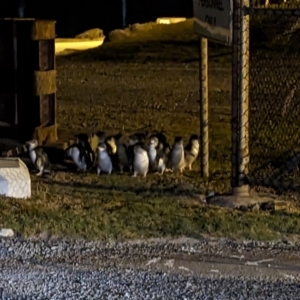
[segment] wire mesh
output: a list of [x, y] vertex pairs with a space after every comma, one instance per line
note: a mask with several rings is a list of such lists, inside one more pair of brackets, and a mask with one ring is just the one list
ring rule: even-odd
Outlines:
[[299, 168], [300, 156], [300, 54], [300, 4], [291, 6], [289, 1], [283, 5], [269, 5], [264, 9], [250, 9], [250, 85], [250, 117], [249, 121], [250, 149], [249, 180], [256, 185], [263, 185], [279, 190], [291, 190], [300, 189], [300, 172]]

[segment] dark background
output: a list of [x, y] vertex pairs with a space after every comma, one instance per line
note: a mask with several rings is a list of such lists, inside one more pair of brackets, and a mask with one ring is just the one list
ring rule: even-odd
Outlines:
[[[72, 37], [85, 30], [93, 28], [99, 28], [103, 29], [105, 33], [113, 29], [122, 28], [122, 0], [0, 0], [0, 17], [18, 17], [18, 3], [25, 2], [25, 12], [24, 17], [28, 18], [32, 17], [42, 19], [53, 19], [57, 21], [56, 28], [58, 37]], [[127, 24], [142, 23], [151, 21], [155, 21], [159, 17], [192, 17], [193, 13], [193, 0], [127, 0]]]

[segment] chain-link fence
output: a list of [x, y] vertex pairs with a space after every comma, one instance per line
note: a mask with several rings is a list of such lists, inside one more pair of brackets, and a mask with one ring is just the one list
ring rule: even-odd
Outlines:
[[289, 2], [282, 5], [263, 7], [250, 7], [248, 11], [250, 16], [250, 57], [249, 92], [249, 146], [250, 156], [248, 176], [252, 184], [268, 186], [277, 190], [294, 190], [300, 187], [300, 172], [299, 168], [300, 156], [300, 49], [300, 4], [291, 6]]

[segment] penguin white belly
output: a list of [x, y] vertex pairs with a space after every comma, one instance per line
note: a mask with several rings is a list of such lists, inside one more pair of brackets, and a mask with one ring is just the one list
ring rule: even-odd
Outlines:
[[185, 159], [187, 164], [192, 164], [194, 162], [195, 158], [194, 156], [189, 153], [187, 153]]
[[81, 161], [80, 154], [80, 153], [79, 149], [75, 148], [73, 149], [72, 158], [73, 160], [77, 167], [77, 168], [81, 169], [85, 169], [86, 167], [85, 159], [83, 156]]
[[166, 168], [163, 158], [161, 158], [158, 160], [158, 164], [157, 168], [159, 172], [162, 171]]
[[157, 153], [156, 149], [152, 147], [150, 147], [149, 150], [149, 159], [151, 164], [152, 164], [154, 163], [156, 159]]
[[138, 173], [139, 174], [143, 174], [147, 172], [148, 172], [149, 166], [149, 160], [146, 154], [146, 153], [144, 154], [136, 154], [134, 158], [134, 164], [133, 162], [134, 171]]
[[30, 156], [30, 158], [33, 164], [36, 164], [37, 154], [36, 156], [36, 151], [34, 150], [30, 150], [29, 154]]
[[108, 173], [112, 172], [112, 168], [113, 168], [111, 159], [108, 154], [109, 153], [103, 152], [99, 155], [99, 168], [102, 169], [100, 170]]
[[161, 168], [165, 167], [165, 163], [163, 158], [160, 158], [158, 161], [157, 167], [160, 169], [163, 169]]
[[178, 165], [181, 159], [181, 151], [179, 150], [173, 150], [172, 155], [172, 166], [174, 166]]
[[180, 150], [175, 150], [174, 152], [173, 150], [172, 157], [172, 167], [175, 168], [180, 168], [185, 164], [183, 152]]

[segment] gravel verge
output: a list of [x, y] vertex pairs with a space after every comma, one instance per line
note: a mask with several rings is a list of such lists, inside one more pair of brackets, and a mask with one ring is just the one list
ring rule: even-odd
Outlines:
[[197, 240], [184, 238], [172, 239], [122, 242], [96, 242], [80, 240], [36, 239], [27, 240], [15, 237], [0, 239], [0, 261], [1, 265], [0, 274], [0, 299], [163, 299], [296, 299], [299, 286], [300, 254], [298, 240], [272, 242], [236, 241], [221, 239], [204, 238]]

